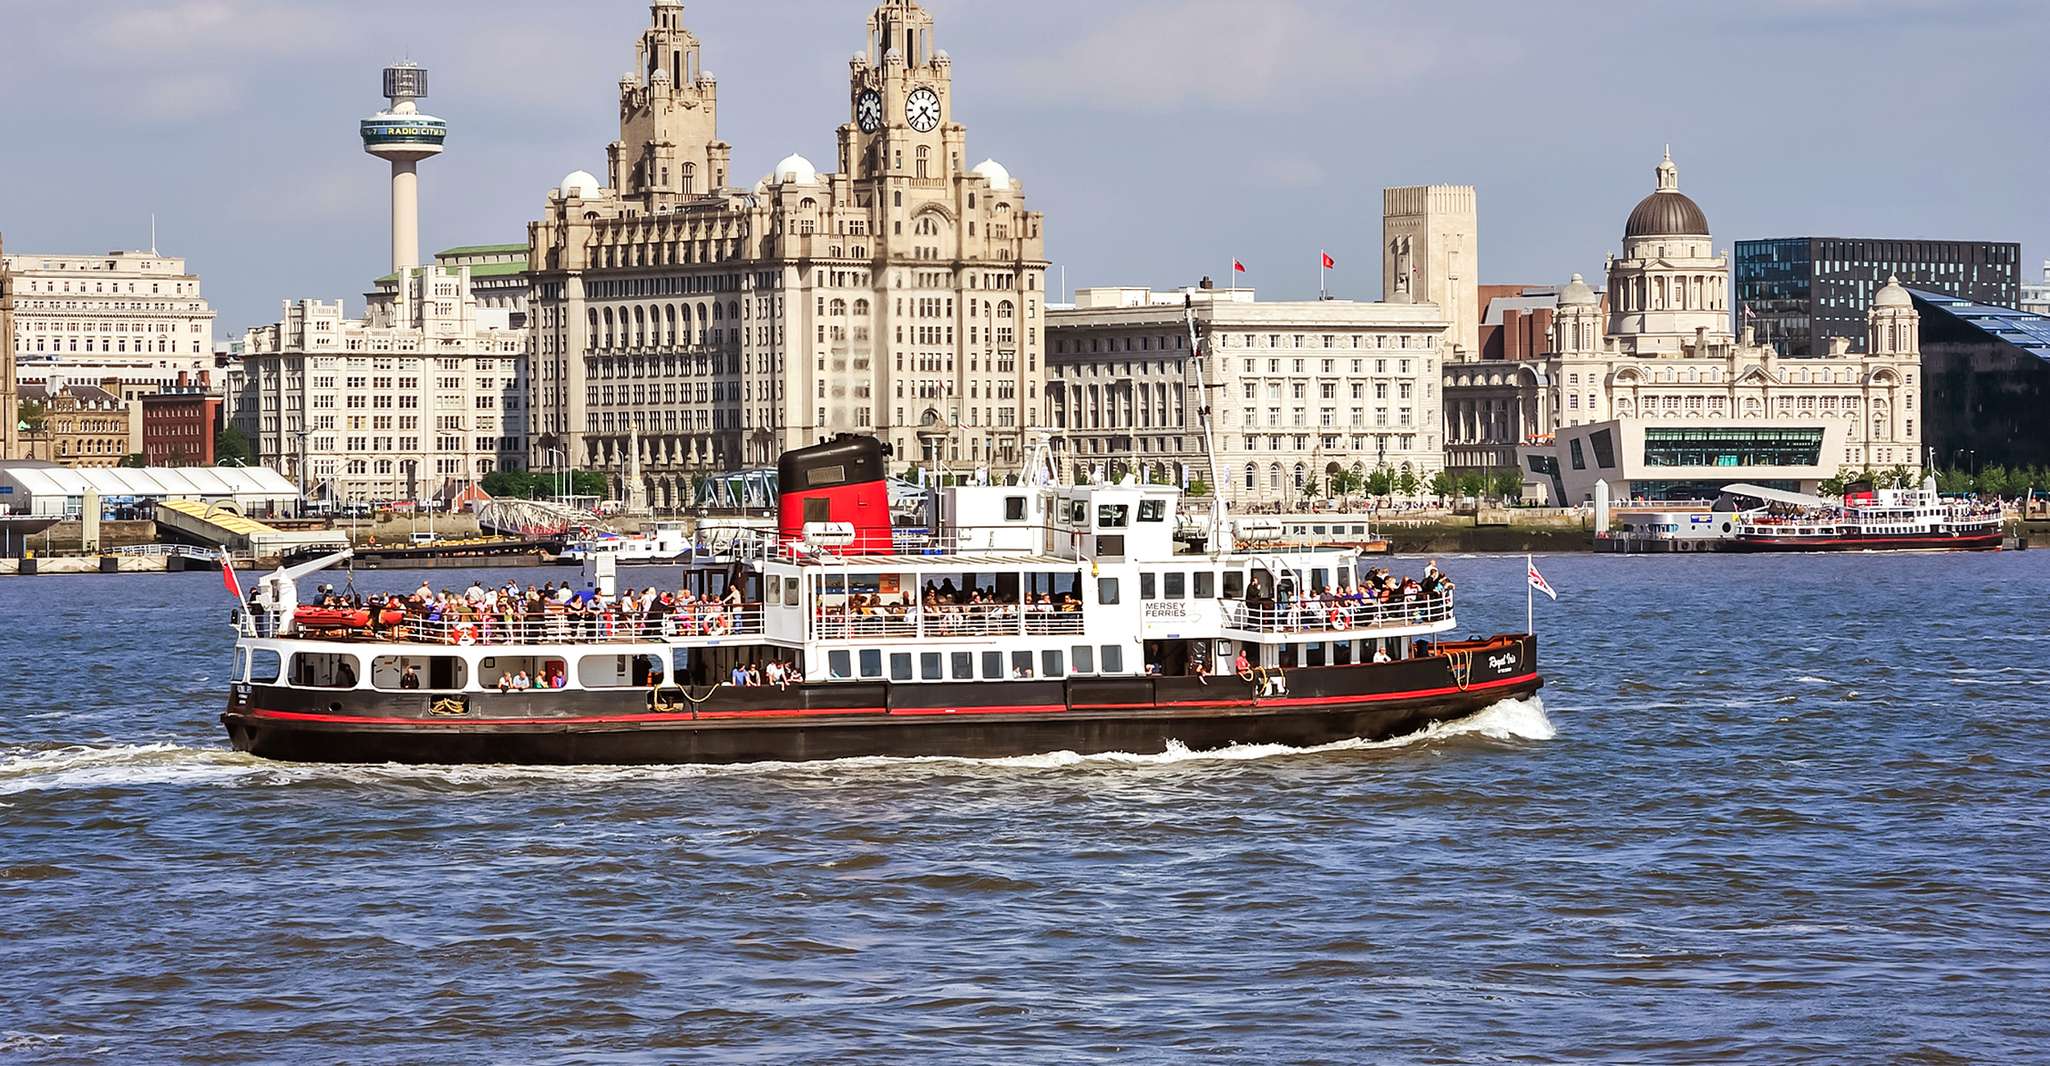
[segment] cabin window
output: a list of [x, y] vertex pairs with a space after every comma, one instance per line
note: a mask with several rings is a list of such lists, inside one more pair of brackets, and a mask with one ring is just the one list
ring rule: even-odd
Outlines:
[[231, 681], [246, 681], [249, 662], [248, 651], [239, 647], [234, 650], [233, 664], [231, 668]]
[[1317, 568], [1311, 571], [1311, 577], [1312, 591], [1319, 593], [1326, 591], [1329, 586], [1329, 569]]
[[1097, 508], [1097, 527], [1102, 529], [1126, 528], [1129, 522], [1129, 506], [1121, 504], [1104, 504]]
[[1071, 522], [1077, 526], [1086, 525], [1087, 519], [1087, 502], [1077, 500], [1072, 503], [1070, 513]]
[[922, 680], [931, 681], [943, 680], [942, 668], [943, 664], [943, 654], [938, 652], [921, 653], [920, 660], [920, 676]]
[[911, 653], [907, 652], [891, 653], [890, 660], [890, 680], [895, 681], [909, 681], [913, 678], [912, 658]]
[[1114, 644], [1100, 646], [1100, 659], [1103, 672], [1107, 674], [1118, 674], [1123, 672], [1122, 657], [1122, 647]]
[[1242, 599], [1244, 595], [1244, 575], [1240, 572], [1233, 571], [1225, 573], [1223, 581], [1223, 598], [1234, 600]]
[[1180, 600], [1186, 598], [1186, 573], [1178, 571], [1162, 574], [1164, 598], [1171, 600]]
[[1160, 522], [1164, 520], [1166, 511], [1166, 501], [1160, 500], [1142, 500], [1139, 505], [1139, 522]]
[[767, 597], [769, 602], [775, 602], [780, 600], [783, 580], [780, 575], [771, 574], [766, 578], [767, 586]]
[[1206, 571], [1194, 573], [1194, 599], [1216, 599], [1216, 590], [1215, 573]]
[[1334, 657], [1333, 661], [1335, 665], [1350, 665], [1353, 660], [1353, 641], [1339, 641], [1334, 644]]
[[281, 673], [282, 662], [280, 654], [277, 650], [269, 648], [257, 648], [252, 653], [249, 665], [248, 680], [252, 683], [274, 683]]
[[292, 661], [291, 684], [297, 687], [340, 689], [352, 689], [358, 686], [360, 675], [356, 656], [344, 653], [315, 653], [303, 652], [294, 655]]
[[[401, 691], [415, 689], [427, 691], [457, 691], [465, 689], [468, 683], [468, 666], [459, 656], [380, 656], [373, 659], [371, 665], [371, 686], [382, 691]], [[404, 684], [404, 670], [410, 666], [415, 673], [416, 683], [411, 685]]]
[[1026, 519], [1026, 498], [1021, 496], [1004, 498], [1004, 517], [1005, 521], [1018, 522]]
[[1104, 577], [1097, 580], [1098, 603], [1109, 605], [1114, 605], [1120, 603], [1120, 588], [1119, 579], [1114, 577]]
[[594, 654], [584, 656], [579, 660], [577, 677], [580, 687], [589, 689], [644, 688], [663, 681], [663, 668], [658, 656], [651, 654]]
[[786, 581], [783, 596], [783, 604], [787, 607], [798, 607], [800, 602], [800, 589], [798, 579], [793, 575]]
[[1059, 678], [1065, 675], [1063, 652], [1057, 649], [1048, 649], [1041, 652], [1041, 676], [1048, 678]]
[[1151, 600], [1157, 598], [1156, 581], [1156, 575], [1149, 572], [1142, 572], [1140, 576], [1140, 592], [1142, 600]]
[[953, 652], [951, 658], [951, 676], [956, 680], [974, 680], [974, 657], [972, 652]]
[[567, 684], [567, 663], [564, 659], [506, 656], [492, 656], [480, 660], [477, 681], [478, 688], [498, 689], [502, 678], [506, 682], [505, 691], [518, 689], [521, 676], [525, 676], [527, 688], [536, 689], [562, 688]]
[[880, 649], [861, 649], [859, 653], [860, 676], [865, 679], [873, 679], [882, 677], [882, 654]]
[[1012, 663], [1013, 677], [1028, 679], [1034, 677], [1032, 653], [1028, 651], [1012, 652]]
[[1120, 535], [1098, 535], [1097, 540], [1098, 555], [1106, 557], [1120, 557], [1124, 555], [1124, 537]]
[[1074, 646], [1070, 648], [1071, 672], [1078, 675], [1094, 673], [1094, 660], [1093, 647], [1086, 646]]
[[1003, 653], [995, 651], [986, 651], [981, 654], [981, 668], [983, 680], [1000, 680], [1004, 678], [1003, 659]]
[[1324, 643], [1318, 642], [1305, 645], [1306, 659], [1306, 665], [1313, 667], [1318, 667], [1326, 665], [1326, 651]]
[[847, 650], [833, 650], [828, 653], [828, 668], [829, 678], [833, 680], [839, 680], [850, 679], [853, 675], [852, 664], [852, 652]]
[[1284, 668], [1293, 668], [1300, 665], [1298, 645], [1293, 644], [1282, 644], [1279, 649], [1280, 655], [1277, 665]]
[[1311, 527], [1311, 532], [1316, 535], [1324, 535], [1327, 531], [1327, 527], [1322, 525], [1316, 525]]

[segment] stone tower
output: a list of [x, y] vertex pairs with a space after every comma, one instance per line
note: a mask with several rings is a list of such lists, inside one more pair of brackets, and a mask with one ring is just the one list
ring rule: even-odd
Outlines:
[[19, 436], [19, 415], [16, 376], [12, 280], [9, 275], [4, 254], [4, 240], [0, 240], [0, 459], [22, 458]]
[[1383, 225], [1383, 300], [1394, 302], [1431, 303], [1441, 307], [1451, 324], [1446, 343], [1455, 350], [1449, 359], [1479, 359], [1479, 317], [1477, 273], [1477, 215], [1475, 189], [1471, 186], [1432, 185], [1384, 188]]
[[732, 146], [717, 138], [717, 79], [700, 68], [699, 41], [685, 26], [682, 0], [653, 0], [649, 27], [643, 31], [636, 48], [636, 69], [620, 78], [620, 138], [608, 147], [609, 183], [622, 197], [638, 200], [651, 208], [726, 188]]
[[1874, 294], [1869, 313], [1868, 352], [1874, 356], [1898, 356], [1919, 357], [1919, 318], [1910, 295], [1896, 277], [1889, 277], [1887, 284]]

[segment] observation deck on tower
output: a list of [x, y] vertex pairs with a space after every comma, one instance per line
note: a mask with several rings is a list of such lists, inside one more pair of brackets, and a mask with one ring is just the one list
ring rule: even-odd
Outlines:
[[448, 130], [446, 120], [419, 112], [416, 101], [427, 96], [427, 69], [414, 64], [402, 63], [383, 69], [383, 89], [390, 107], [360, 121], [360, 131], [366, 152], [393, 161], [415, 161], [442, 153]]

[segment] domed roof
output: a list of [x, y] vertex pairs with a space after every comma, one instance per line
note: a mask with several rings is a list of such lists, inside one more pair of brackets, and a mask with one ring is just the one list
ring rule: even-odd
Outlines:
[[818, 180], [818, 173], [814, 165], [802, 155], [793, 153], [777, 163], [768, 180], [772, 184], [786, 183], [815, 184]]
[[1693, 200], [1678, 190], [1677, 171], [1668, 150], [1657, 170], [1658, 185], [1655, 191], [1637, 204], [1626, 222], [1624, 238], [1660, 236], [1690, 236], [1709, 237], [1710, 231], [1704, 212]]
[[1581, 274], [1575, 272], [1566, 286], [1561, 289], [1557, 299], [1558, 306], [1595, 306], [1598, 302], [1595, 292], [1585, 282]]
[[972, 168], [973, 173], [986, 179], [994, 190], [1008, 190], [1012, 185], [1012, 179], [1007, 169], [992, 158], [983, 161]]
[[1873, 308], [1913, 308], [1912, 298], [1908, 292], [1900, 283], [1897, 276], [1890, 276], [1886, 284], [1875, 293], [1872, 302]]
[[595, 199], [600, 195], [602, 188], [601, 184], [595, 176], [585, 170], [577, 170], [566, 176], [559, 185], [560, 194], [566, 198]]

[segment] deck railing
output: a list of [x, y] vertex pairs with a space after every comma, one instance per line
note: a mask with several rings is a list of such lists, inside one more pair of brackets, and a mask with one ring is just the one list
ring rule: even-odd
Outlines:
[[1262, 633], [1284, 633], [1317, 631], [1342, 632], [1399, 628], [1448, 621], [1454, 618], [1453, 600], [1450, 594], [1389, 603], [1327, 604], [1319, 601], [1254, 606], [1243, 602], [1225, 602], [1222, 606], [1226, 628]]
[[[387, 624], [385, 617], [373, 617], [371, 625], [325, 625], [300, 616], [287, 635], [301, 639], [325, 639], [345, 642], [505, 646], [527, 644], [606, 644], [690, 641], [763, 635], [764, 611], [759, 605], [734, 608], [683, 610], [661, 616], [622, 612], [571, 615], [556, 609], [533, 615], [486, 614], [440, 618], [406, 614]], [[234, 622], [240, 636], [280, 636], [270, 612], [243, 609], [236, 610]]]
[[1078, 634], [1084, 632], [1084, 614], [1080, 611], [1042, 610], [1010, 604], [994, 605], [974, 604], [939, 607], [895, 607], [875, 609], [879, 613], [847, 614], [830, 608], [813, 620], [812, 638], [826, 640], [849, 640], [873, 637], [938, 638]]

